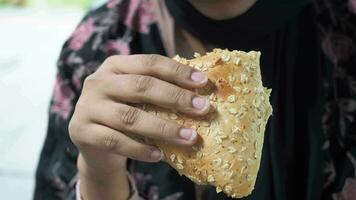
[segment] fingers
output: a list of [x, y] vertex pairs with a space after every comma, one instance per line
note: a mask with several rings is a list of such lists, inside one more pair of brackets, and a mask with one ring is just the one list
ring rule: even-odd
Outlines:
[[206, 84], [208, 80], [207, 76], [203, 73], [191, 67], [184, 65], [169, 58], [163, 56], [157, 55], [145, 55], [117, 56], [113, 56], [107, 59], [106, 62], [109, 68], [114, 72], [118, 74], [138, 74], [152, 76], [178, 85], [187, 88], [197, 88], [202, 87]]
[[163, 157], [163, 153], [156, 147], [150, 146], [139, 142], [129, 137], [118, 131], [112, 129], [108, 127], [97, 124], [91, 124], [85, 127], [87, 130], [74, 131], [73, 124], [70, 133], [73, 141], [80, 149], [84, 150], [87, 148], [91, 150], [95, 149], [98, 150], [117, 154], [126, 157], [137, 160], [148, 162], [156, 162], [160, 161]]
[[95, 107], [87, 111], [92, 113], [87, 114], [92, 116], [92, 122], [102, 124], [118, 131], [123, 132], [127, 134], [133, 134], [138, 135], [156, 140], [160, 140], [170, 142], [175, 144], [184, 145], [193, 145], [197, 140], [197, 134], [195, 130], [183, 127], [175, 122], [168, 120], [161, 119], [137, 108], [129, 106], [124, 104], [114, 103], [106, 103], [99, 108]]
[[117, 100], [120, 101], [135, 103], [148, 103], [167, 108], [170, 108], [187, 114], [194, 115], [203, 115], [209, 112], [210, 104], [207, 98], [200, 96], [189, 90], [181, 88], [177, 86], [167, 82], [149, 76], [135, 75], [125, 75], [112, 76], [105, 88], [101, 88], [106, 91], [105, 93]]

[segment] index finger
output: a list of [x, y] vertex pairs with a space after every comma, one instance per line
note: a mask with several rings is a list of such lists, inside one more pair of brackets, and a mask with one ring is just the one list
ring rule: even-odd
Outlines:
[[140, 54], [136, 55], [125, 56], [123, 55], [113, 56], [107, 59], [108, 64], [110, 69], [114, 72], [120, 74], [131, 74], [146, 75], [155, 77], [175, 84], [181, 86], [185, 88], [199, 88], [204, 86], [208, 81], [208, 77], [202, 72], [193, 68], [177, 62], [172, 59], [160, 55], [150, 54]]

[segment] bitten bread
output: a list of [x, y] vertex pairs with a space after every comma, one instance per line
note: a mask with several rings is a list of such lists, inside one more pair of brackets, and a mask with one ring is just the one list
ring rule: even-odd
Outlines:
[[251, 51], [249, 52], [215, 49], [203, 56], [196, 54], [194, 59], [189, 60], [176, 56], [174, 60], [205, 72], [208, 76], [209, 82], [207, 86], [196, 91], [200, 94], [209, 97], [211, 105], [208, 115], [200, 118], [193, 118], [182, 114], [178, 114], [152, 105], [145, 105], [143, 109], [162, 118], [173, 120], [185, 126], [194, 128], [200, 136], [198, 143], [190, 149], [159, 142], [155, 143], [164, 153], [166, 161], [181, 174], [186, 176], [196, 183], [215, 186], [218, 193], [222, 191], [231, 197], [238, 198], [249, 195], [253, 190], [260, 164], [265, 128], [272, 111], [269, 101], [271, 90], [263, 87], [261, 78], [260, 65], [260, 52]]

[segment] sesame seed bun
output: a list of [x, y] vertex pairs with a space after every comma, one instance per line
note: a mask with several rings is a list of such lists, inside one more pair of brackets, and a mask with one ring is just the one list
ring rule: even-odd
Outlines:
[[265, 128], [272, 111], [269, 101], [271, 90], [263, 87], [261, 78], [260, 65], [260, 52], [253, 51], [247, 52], [216, 49], [202, 56], [196, 53], [194, 59], [188, 60], [177, 56], [172, 59], [203, 71], [208, 75], [209, 81], [207, 86], [196, 91], [200, 94], [209, 97], [211, 105], [209, 113], [205, 117], [195, 118], [151, 105], [144, 105], [145, 110], [162, 118], [173, 120], [186, 127], [190, 127], [196, 130], [199, 135], [199, 142], [191, 148], [175, 146], [157, 141], [156, 144], [164, 153], [166, 161], [181, 174], [198, 184], [215, 186], [218, 193], [222, 191], [228, 196], [235, 198], [240, 198], [249, 195], [253, 190], [260, 164]]

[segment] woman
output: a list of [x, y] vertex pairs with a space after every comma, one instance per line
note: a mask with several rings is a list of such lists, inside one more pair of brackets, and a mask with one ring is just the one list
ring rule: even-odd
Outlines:
[[[277, 0], [262, 1], [250, 0], [239, 1], [229, 0], [167, 0], [163, 1], [147, 0], [111, 0], [104, 6], [89, 13], [65, 44], [59, 60], [56, 85], [51, 105], [48, 133], [38, 166], [35, 199], [204, 199], [229, 199], [223, 194], [216, 194], [214, 188], [197, 186], [187, 179], [178, 175], [171, 167], [161, 161], [161, 153], [156, 147], [131, 139], [130, 135], [161, 139], [170, 143], [185, 146], [194, 145], [197, 134], [188, 127], [181, 127], [174, 123], [168, 122], [131, 107], [130, 103], [145, 102], [176, 109], [187, 114], [204, 115], [209, 109], [208, 101], [189, 90], [205, 86], [207, 78], [204, 74], [166, 58], [178, 54], [188, 57], [195, 52], [203, 54], [215, 47], [243, 50], [258, 50], [262, 52], [261, 69], [265, 85], [273, 90], [271, 99], [274, 113], [267, 128], [260, 171], [253, 194], [245, 199], [272, 200], [308, 199], [351, 199], [355, 193], [356, 182], [355, 139], [353, 118], [355, 114], [355, 73], [350, 66], [355, 65], [355, 37], [353, 19], [356, 5], [353, 1], [339, 13], [329, 7], [321, 7], [327, 4], [320, 0], [316, 22], [314, 9], [308, 0], [289, 1]], [[325, 95], [322, 85], [322, 79], [329, 80], [329, 70], [335, 73], [329, 89], [340, 92], [336, 95]], [[320, 27], [324, 50], [338, 70], [332, 70], [331, 65], [321, 51], [321, 40], [317, 33], [317, 21]], [[321, 119], [325, 101], [328, 105], [324, 119], [324, 129], [327, 134], [326, 141], [322, 130]], [[338, 30], [338, 35], [330, 35], [332, 30]], [[341, 92], [340, 87], [349, 89]], [[344, 114], [335, 116], [335, 112]]]

